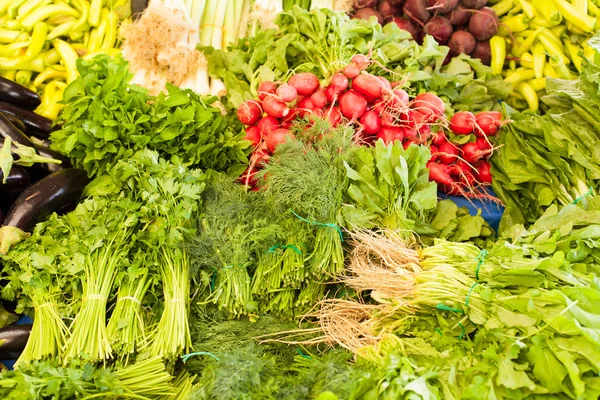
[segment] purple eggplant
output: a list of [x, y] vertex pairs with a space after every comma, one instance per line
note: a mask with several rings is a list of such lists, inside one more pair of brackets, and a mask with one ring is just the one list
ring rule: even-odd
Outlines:
[[0, 200], [7, 198], [15, 197], [24, 191], [30, 184], [30, 178], [28, 173], [26, 169], [20, 166], [13, 165], [5, 183], [3, 183], [3, 174], [0, 170]]
[[8, 103], [0, 101], [0, 112], [12, 115], [20, 119], [26, 126], [30, 135], [43, 139], [46, 139], [53, 130], [52, 121], [31, 111], [25, 110]]
[[0, 329], [0, 360], [13, 360], [19, 358], [25, 347], [29, 338], [32, 326], [31, 324], [26, 324], [22, 325], [11, 325]]
[[14, 142], [27, 146], [33, 147], [33, 143], [29, 137], [23, 132], [14, 125], [0, 112], [0, 137], [5, 138], [3, 139], [10, 138]]
[[44, 219], [50, 214], [71, 204], [78, 202], [85, 187], [90, 182], [85, 171], [74, 169], [63, 169], [49, 175], [30, 186], [16, 199], [5, 217], [4, 225], [0, 229], [0, 254], [6, 254], [11, 246], [26, 238], [36, 224]]
[[22, 131], [22, 132], [27, 133], [27, 128], [23, 122], [18, 118], [10, 114], [2, 113], [0, 111], [0, 115], [2, 115], [8, 119], [13, 125]]
[[17, 83], [0, 76], [0, 99], [23, 109], [33, 110], [41, 104], [41, 100], [39, 95], [31, 90]]

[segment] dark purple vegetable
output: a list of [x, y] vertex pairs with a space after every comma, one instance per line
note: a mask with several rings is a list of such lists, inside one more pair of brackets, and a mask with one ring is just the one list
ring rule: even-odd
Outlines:
[[40, 156], [45, 157], [61, 160], [62, 164], [40, 164], [40, 167], [46, 171], [51, 173], [62, 169], [71, 168], [71, 164], [69, 159], [58, 152], [57, 152], [49, 148], [50, 142], [45, 140], [40, 143], [34, 142], [34, 147]]
[[8, 103], [0, 101], [0, 112], [13, 115], [23, 121], [29, 131], [30, 135], [44, 139], [48, 137], [53, 130], [51, 120], [27, 110], [24, 110]]
[[429, 6], [431, 10], [438, 10], [438, 12], [444, 13], [444, 14], [449, 12], [458, 6], [459, 0], [428, 0]]
[[375, 9], [371, 8], [362, 8], [355, 12], [355, 13], [352, 18], [359, 19], [368, 20], [372, 17], [376, 18], [379, 24], [383, 24], [383, 19], [381, 15]]
[[77, 169], [63, 169], [49, 175], [27, 188], [15, 201], [5, 217], [4, 226], [0, 228], [0, 254], [6, 254], [11, 246], [19, 242], [28, 236], [27, 232], [31, 231], [36, 224], [53, 212], [79, 200], [83, 191], [89, 180], [85, 172]]
[[452, 34], [453, 30], [452, 24], [450, 22], [447, 18], [440, 16], [436, 16], [427, 23], [424, 28], [424, 32], [434, 37], [439, 44], [445, 45], [449, 40]]
[[354, 7], [357, 9], [368, 8], [373, 8], [377, 6], [377, 0], [356, 0], [354, 3]]
[[0, 99], [23, 109], [33, 110], [41, 104], [41, 100], [38, 94], [27, 88], [17, 83], [0, 76]]
[[28, 173], [26, 169], [20, 166], [13, 165], [5, 183], [3, 183], [3, 174], [0, 170], [0, 200], [4, 200], [6, 198], [10, 198], [14, 197], [24, 191], [30, 184], [30, 178]]
[[461, 0], [461, 3], [468, 9], [480, 9], [487, 5], [488, 1], [489, 0]]
[[489, 7], [485, 7], [480, 10], [474, 12], [469, 21], [468, 29], [478, 41], [486, 41], [496, 34], [498, 30], [499, 21], [497, 16], [493, 10]]
[[393, 21], [394, 21], [399, 28], [406, 31], [410, 33], [413, 38], [413, 39], [417, 39], [418, 34], [418, 30], [417, 30], [412, 22], [406, 18], [400, 17], [395, 17]]
[[451, 11], [448, 17], [452, 25], [456, 26], [465, 24], [469, 21], [471, 14], [461, 3], [456, 8]]
[[384, 22], [388, 22], [392, 21], [394, 17], [398, 12], [397, 8], [391, 5], [390, 1], [386, 0], [385, 0], [381, 2], [380, 3], [377, 9], [384, 21]]
[[0, 329], [0, 360], [13, 360], [19, 358], [25, 347], [29, 338], [32, 326], [29, 324], [27, 325], [13, 325]]
[[481, 59], [482, 63], [489, 66], [491, 62], [491, 53], [489, 41], [482, 41], [477, 43], [472, 53], [471, 52], [471, 57]]
[[448, 47], [450, 48], [450, 53], [453, 57], [462, 54], [460, 53], [470, 55], [473, 51], [476, 45], [476, 41], [472, 34], [467, 31], [455, 31], [452, 35], [448, 43]]
[[400, 9], [403, 5], [405, 0], [388, 0], [389, 4], [393, 7], [397, 9]]
[[403, 7], [404, 14], [405, 14], [412, 20], [417, 20], [423, 23], [425, 23], [430, 19], [431, 15], [430, 11], [428, 9], [428, 0], [406, 0], [406, 1]]
[[27, 129], [24, 123], [18, 118], [10, 114], [0, 112], [0, 115], [2, 115], [8, 119], [13, 125], [22, 131], [22, 132], [27, 133]]
[[27, 146], [33, 146], [32, 140], [8, 120], [4, 115], [5, 114], [0, 113], [0, 137], [5, 138], [3, 139], [10, 138], [14, 142]]
[[0, 226], [3, 223], [4, 219], [4, 215], [1, 209], [0, 210]]

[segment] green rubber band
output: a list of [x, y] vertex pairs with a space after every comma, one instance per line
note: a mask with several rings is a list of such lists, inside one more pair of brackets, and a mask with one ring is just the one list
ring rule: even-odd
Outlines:
[[216, 268], [211, 266], [211, 267], [214, 271], [211, 278], [211, 284], [210, 289], [211, 287], [211, 292], [214, 291], [214, 286], [216, 278], [218, 271]]
[[477, 282], [479, 279], [479, 272], [481, 267], [484, 262], [486, 257], [489, 253], [484, 249], [485, 250], [481, 250], [476, 260], [478, 262], [476, 268], [475, 274]]
[[436, 328], [435, 332], [436, 331], [440, 336], [443, 336], [443, 334], [441, 330], [439, 329], [441, 328]]
[[291, 249], [295, 251], [298, 255], [301, 255], [302, 253], [300, 249], [297, 246], [293, 245], [279, 245], [279, 244], [271, 247], [267, 252], [268, 253], [276, 253], [276, 251], [278, 248], [287, 249]]
[[468, 307], [469, 306], [469, 302], [471, 294], [473, 290], [478, 283], [476, 281], [471, 287], [468, 293], [465, 301], [465, 305]]
[[572, 204], [575, 205], [579, 202], [584, 198], [588, 196], [594, 195], [593, 194], [593, 187], [590, 187], [588, 192], [585, 193], [581, 196], [575, 199]]
[[436, 305], [436, 309], [442, 310], [445, 311], [450, 311], [452, 312], [464, 314], [464, 311], [459, 309], [453, 308], [445, 305], [441, 303], [440, 303]]
[[323, 223], [312, 221], [311, 221], [300, 216], [292, 210], [290, 208], [290, 212], [291, 212], [299, 219], [304, 222], [308, 223], [312, 225], [327, 227], [330, 227], [336, 229], [339, 235], [342, 242], [344, 241], [343, 234], [339, 226], [335, 224], [331, 223]]
[[203, 355], [207, 355], [213, 358], [217, 361], [220, 361], [219, 357], [211, 353], [207, 352], [194, 352], [182, 356], [181, 358], [184, 363], [186, 363], [189, 358], [196, 356]]
[[460, 335], [459, 334], [458, 339], [462, 339], [466, 333], [466, 332], [465, 328], [463, 324], [459, 322], [458, 325], [460, 327], [462, 331]]
[[307, 355], [305, 355], [298, 347], [296, 350], [298, 354], [307, 359], [311, 359], [311, 357]]

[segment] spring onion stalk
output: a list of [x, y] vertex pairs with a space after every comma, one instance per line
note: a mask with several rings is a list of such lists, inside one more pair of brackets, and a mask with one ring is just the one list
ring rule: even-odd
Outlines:
[[[159, 355], [168, 359], [174, 359], [191, 348], [191, 335], [188, 323], [188, 306], [190, 294], [189, 260], [186, 251], [166, 249], [164, 246], [160, 251], [159, 261], [164, 295], [164, 309], [157, 327], [156, 334], [151, 345], [151, 354]], [[172, 254], [174, 251], [179, 254]]]
[[[161, 357], [155, 356], [135, 363], [114, 371], [121, 385], [128, 392], [135, 395], [139, 398], [156, 398], [159, 396], [174, 396], [176, 393], [171, 383], [172, 377], [167, 371]], [[176, 397], [166, 397], [169, 398], [178, 398]], [[129, 396], [122, 396], [126, 398]]]
[[30, 362], [48, 357], [50, 358], [61, 357], [62, 353], [62, 349], [67, 339], [67, 334], [68, 330], [61, 317], [56, 301], [52, 297], [35, 290], [30, 295], [34, 309], [34, 313], [33, 323], [30, 335], [26, 345], [18, 360], [15, 362], [15, 368], [28, 365]]
[[81, 308], [76, 316], [71, 328], [72, 335], [65, 346], [64, 361], [69, 361], [83, 355], [91, 361], [95, 362], [109, 359], [112, 355], [112, 348], [108, 335], [106, 324], [106, 308], [117, 269], [126, 257], [131, 246], [130, 239], [132, 231], [131, 226], [124, 221], [124, 227], [109, 240], [100, 247], [92, 251], [86, 258], [83, 280], [83, 296]]

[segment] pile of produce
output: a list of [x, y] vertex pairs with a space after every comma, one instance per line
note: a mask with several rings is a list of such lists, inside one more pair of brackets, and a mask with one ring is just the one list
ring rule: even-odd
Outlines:
[[[116, 1], [0, 0], [0, 35], [6, 58], [0, 83], [0, 355], [12, 369], [0, 371], [0, 398], [83, 399], [103, 398], [170, 399], [422, 399], [597, 399], [600, 395], [599, 323], [600, 229], [598, 126], [600, 39], [586, 13], [595, 14], [593, 2], [553, 0], [544, 7], [534, 1], [383, 1], [353, 2], [309, 1], [150, 1], [146, 11], [119, 25], [129, 14], [129, 5]], [[501, 223], [489, 208], [505, 205]], [[56, 73], [26, 69], [39, 62]], [[527, 71], [526, 46], [532, 46], [531, 73]], [[47, 61], [54, 53], [69, 57], [53, 62]], [[526, 49], [514, 61], [510, 53]]]
[[409, 32], [415, 40], [421, 41], [425, 35], [432, 35], [438, 43], [449, 46], [451, 57], [465, 54], [482, 60], [483, 64], [490, 65], [491, 59], [490, 39], [498, 32], [499, 26], [498, 16], [495, 7], [486, 7], [488, 0], [358, 0], [354, 3], [355, 11], [352, 17], [366, 19], [375, 17], [379, 23], [392, 22], [396, 24], [402, 29]]

